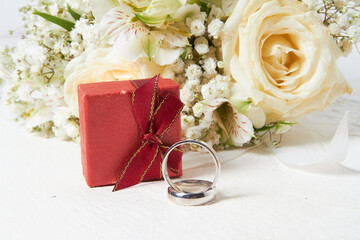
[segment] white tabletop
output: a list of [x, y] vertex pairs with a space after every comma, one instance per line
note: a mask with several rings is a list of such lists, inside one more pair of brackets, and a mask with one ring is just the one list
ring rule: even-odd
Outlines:
[[[44, 139], [28, 133], [24, 127], [19, 126], [4, 114], [5, 107], [1, 105], [0, 128], [0, 239], [148, 239], [356, 239], [360, 239], [360, 173], [346, 168], [336, 163], [330, 163], [302, 168], [290, 167], [277, 160], [272, 150], [263, 145], [245, 153], [239, 150], [218, 153], [222, 163], [222, 172], [218, 185], [219, 196], [214, 204], [198, 207], [183, 207], [172, 204], [166, 197], [167, 184], [163, 181], [150, 182], [113, 193], [112, 187], [88, 188], [82, 175], [79, 144], [53, 139]], [[314, 113], [288, 133], [291, 138], [297, 133], [297, 129], [310, 132], [309, 121], [319, 122], [323, 119], [327, 119], [326, 128], [320, 129], [324, 136], [333, 134], [345, 111], [349, 109], [353, 111], [349, 116], [350, 141], [347, 159], [360, 163], [360, 132], [359, 128], [360, 92], [360, 73], [359, 68], [360, 56], [355, 50], [350, 56], [339, 60], [339, 66], [354, 88], [354, 95], [344, 97], [324, 113]], [[189, 153], [184, 158], [184, 177], [212, 178], [213, 167], [205, 155]], [[19, 26], [20, 22], [16, 20], [16, 6], [25, 1], [10, 1], [0, 0], [0, 43], [8, 43], [12, 41], [5, 37], [7, 29]], [[298, 145], [299, 153], [302, 145]], [[287, 147], [285, 142], [283, 148]]]

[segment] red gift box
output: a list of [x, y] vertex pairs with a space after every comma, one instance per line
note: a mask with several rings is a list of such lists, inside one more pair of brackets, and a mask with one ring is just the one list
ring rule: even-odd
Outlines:
[[[84, 176], [88, 185], [92, 187], [116, 184], [122, 177], [125, 184], [122, 188], [136, 184], [144, 180], [153, 180], [162, 178], [161, 169], [161, 162], [167, 148], [173, 144], [181, 140], [181, 124], [179, 115], [182, 105], [179, 99], [179, 85], [170, 79], [163, 79], [157, 76], [152, 79], [142, 80], [109, 82], [82, 84], [78, 86], [79, 112], [80, 123], [82, 163]], [[169, 156], [168, 164], [170, 177], [177, 177], [182, 175], [181, 153], [173, 154]], [[158, 126], [164, 134], [157, 136], [147, 133], [153, 125]], [[145, 119], [148, 111], [156, 112], [152, 123], [145, 121], [139, 122], [139, 118]], [[171, 123], [166, 130], [160, 123], [167, 115], [172, 115], [172, 119], [166, 119]], [[175, 115], [174, 107], [180, 107], [176, 101], [180, 102], [181, 106], [178, 114]], [[167, 103], [168, 97], [176, 98], [174, 103]], [[149, 89], [145, 89], [147, 85], [153, 84], [154, 89]], [[132, 179], [135, 175], [141, 177], [140, 181]], [[139, 181], [134, 183], [125, 183], [128, 181]], [[155, 110], [151, 99], [155, 101]], [[156, 114], [163, 116], [156, 119]], [[145, 150], [141, 149], [146, 142]], [[154, 82], [156, 77], [158, 82]], [[138, 151], [148, 151], [143, 153]]]

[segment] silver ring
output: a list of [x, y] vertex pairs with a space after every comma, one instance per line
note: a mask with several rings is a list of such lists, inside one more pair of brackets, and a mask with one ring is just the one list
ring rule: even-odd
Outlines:
[[[169, 184], [168, 192], [168, 196], [170, 200], [178, 204], [183, 205], [191, 206], [200, 205], [210, 202], [214, 200], [216, 195], [216, 184], [218, 180], [220, 173], [221, 166], [215, 151], [213, 148], [206, 143], [202, 141], [188, 139], [183, 141], [178, 142], [171, 146], [165, 154], [162, 166], [162, 173], [166, 182]], [[170, 154], [175, 148], [184, 144], [194, 144], [200, 146], [204, 148], [209, 152], [213, 159], [215, 163], [216, 173], [214, 178], [212, 182], [205, 180], [183, 180], [176, 182], [172, 182], [169, 176], [167, 168], [167, 161]], [[192, 190], [196, 190], [195, 192]]]

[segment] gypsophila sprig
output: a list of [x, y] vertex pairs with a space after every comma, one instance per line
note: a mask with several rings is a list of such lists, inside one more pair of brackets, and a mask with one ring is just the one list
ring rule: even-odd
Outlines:
[[[171, 78], [180, 85], [180, 97], [184, 105], [181, 117], [183, 138], [201, 139], [217, 149], [240, 147], [250, 142], [259, 144], [264, 134], [284, 134], [294, 123], [292, 115], [299, 116], [311, 111], [298, 110], [300, 102], [294, 99], [304, 93], [291, 94], [294, 89], [310, 89], [302, 86], [307, 81], [298, 76], [303, 63], [316, 58], [311, 55], [315, 53], [322, 63], [334, 64], [333, 49], [326, 51], [318, 45], [332, 42], [331, 35], [345, 55], [360, 41], [359, 0], [353, 0], [268, 0], [246, 0], [239, 2], [235, 0], [134, 0], [34, 0], [19, 10], [24, 20], [25, 35], [14, 48], [0, 47], [0, 72], [1, 100], [11, 106], [17, 114], [17, 120], [26, 124], [29, 129], [44, 136], [53, 136], [79, 141], [79, 127], [77, 89], [77, 84], [105, 81], [118, 81], [152, 77], [159, 73], [164, 77]], [[329, 74], [315, 74], [318, 78], [324, 75], [333, 75], [339, 78], [323, 79], [314, 79], [324, 82], [327, 88], [342, 89], [342, 93], [351, 91], [336, 69], [335, 65], [325, 66]], [[329, 103], [336, 98], [334, 91], [318, 98], [317, 108], [311, 107], [312, 111], [326, 107], [320, 102]], [[298, 35], [313, 28], [323, 35], [314, 38], [311, 31], [303, 38]], [[270, 9], [281, 14], [275, 17], [273, 12], [269, 13], [268, 18], [258, 17], [259, 8], [264, 15]], [[297, 22], [301, 30], [293, 32], [288, 23]], [[269, 18], [273, 23], [262, 22], [257, 25], [265, 29], [246, 25], [259, 21], [267, 21]], [[278, 97], [281, 104], [267, 104]], [[270, 5], [274, 7], [263, 9], [259, 2]], [[296, 102], [296, 108], [286, 106], [292, 101]], [[299, 40], [306, 40], [306, 48]], [[261, 33], [268, 37], [260, 40]], [[240, 13], [248, 17], [238, 18]], [[283, 96], [282, 89], [289, 91]], [[323, 25], [316, 14], [322, 17]]]
[[[33, 4], [25, 6], [19, 9], [25, 22], [26, 34], [14, 49], [5, 47], [1, 52], [2, 56], [2, 66], [10, 75], [4, 85], [1, 96], [3, 101], [12, 107], [18, 114], [18, 121], [26, 122], [28, 128], [45, 136], [55, 135], [67, 139], [79, 140], [79, 125], [78, 121], [74, 121], [72, 116], [67, 109], [63, 99], [64, 69], [68, 62], [81, 54], [84, 49], [93, 45], [97, 45], [99, 40], [96, 36], [98, 35], [97, 24], [93, 24], [93, 19], [88, 1], [35, 1]], [[32, 13], [37, 12], [45, 13], [52, 16], [73, 21], [72, 15], [68, 12], [67, 4], [71, 4], [73, 8], [82, 14], [80, 19], [75, 23], [72, 31], [70, 32], [43, 18]], [[58, 120], [60, 115], [62, 120]]]
[[328, 27], [330, 32], [337, 44], [346, 56], [351, 51], [351, 47], [359, 43], [360, 41], [360, 1], [356, 0], [302, 0], [309, 8], [316, 11], [320, 14], [323, 19], [324, 25]]

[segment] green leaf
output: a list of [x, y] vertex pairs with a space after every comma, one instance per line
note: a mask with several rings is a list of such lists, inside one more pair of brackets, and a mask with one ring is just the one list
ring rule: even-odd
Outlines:
[[41, 17], [48, 21], [53, 23], [69, 31], [70, 31], [74, 28], [75, 24], [75, 23], [69, 21], [55, 16], [53, 16], [49, 14], [37, 11], [34, 11], [33, 14]]
[[201, 9], [201, 11], [206, 12], [210, 11], [209, 10], [208, 2], [207, 4], [206, 1], [198, 0], [187, 0], [187, 4], [197, 4]]
[[290, 122], [280, 121], [276, 124], [281, 125], [294, 125], [298, 123], [294, 122]]
[[179, 57], [181, 58], [183, 62], [185, 62], [187, 53], [188, 51], [187, 47], [180, 55]]
[[67, 9], [68, 11], [75, 20], [78, 21], [81, 17], [81, 15], [73, 10], [67, 2]]
[[235, 107], [238, 111], [239, 113], [246, 114], [248, 111], [251, 105], [252, 101], [245, 101], [239, 100], [241, 101], [233, 101], [231, 102], [234, 108]]
[[147, 36], [142, 39], [142, 45], [143, 49], [147, 55], [149, 60], [150, 62], [155, 54], [156, 50], [157, 49], [159, 45], [155, 38], [151, 35], [153, 34], [148, 34]]
[[268, 124], [270, 125], [266, 125], [261, 128], [254, 128], [254, 131], [257, 132], [261, 132], [266, 131], [272, 129], [276, 127], [276, 124]]
[[293, 125], [298, 123], [295, 122], [279, 121], [280, 122], [270, 123], [266, 125], [261, 128], [254, 128], [254, 131], [257, 132], [261, 132], [269, 130], [275, 128], [279, 127], [279, 125]]
[[142, 15], [138, 13], [134, 13], [137, 19], [144, 23], [145, 24], [149, 26], [159, 27], [160, 26], [167, 20], [167, 16], [160, 16], [156, 17], [150, 16]]

